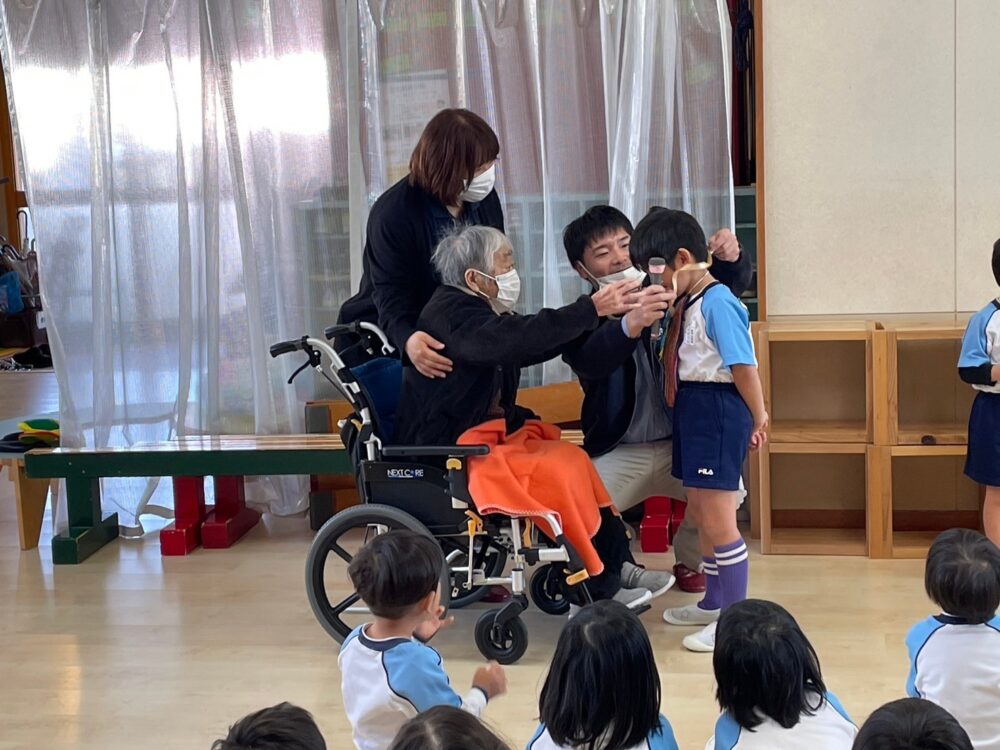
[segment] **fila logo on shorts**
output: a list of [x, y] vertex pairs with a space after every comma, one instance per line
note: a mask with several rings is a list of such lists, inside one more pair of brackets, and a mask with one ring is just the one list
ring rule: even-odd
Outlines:
[[709, 476], [714, 476], [714, 470], [706, 468], [700, 468], [697, 473], [700, 475]]

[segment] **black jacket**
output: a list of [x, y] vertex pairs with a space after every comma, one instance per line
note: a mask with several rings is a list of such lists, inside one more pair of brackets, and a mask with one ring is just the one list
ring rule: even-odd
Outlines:
[[[593, 457], [599, 456], [615, 448], [628, 430], [636, 405], [636, 365], [633, 354], [637, 346], [642, 346], [657, 378], [662, 378], [663, 372], [651, 342], [649, 329], [644, 329], [638, 339], [631, 339], [624, 333], [620, 320], [604, 319], [597, 329], [581, 338], [562, 357], [576, 374], [584, 391], [581, 419], [581, 424], [584, 434], [584, 449]], [[715, 261], [712, 266], [712, 275], [739, 296], [748, 286], [752, 278], [752, 262], [744, 252], [735, 262]], [[657, 404], [650, 404], [649, 408], [666, 408], [665, 399], [657, 397]], [[661, 386], [657, 395], [664, 393]]]
[[593, 302], [586, 295], [560, 309], [543, 309], [532, 315], [496, 314], [486, 300], [451, 286], [439, 286], [420, 316], [417, 326], [445, 344], [444, 354], [453, 360], [454, 370], [444, 378], [432, 379], [424, 377], [411, 366], [404, 366], [399, 409], [397, 413], [394, 443], [401, 445], [452, 445], [464, 431], [497, 416], [493, 412], [497, 404], [503, 411], [509, 432], [517, 430], [532, 413], [515, 405], [521, 368], [557, 357], [571, 343], [598, 326], [599, 322]]
[[431, 255], [442, 235], [457, 223], [489, 226], [504, 231], [502, 208], [495, 190], [480, 203], [467, 205], [459, 219], [455, 220], [439, 200], [421, 188], [409, 184], [408, 177], [399, 181], [380, 196], [373, 206], [368, 220], [363, 260], [363, 274], [358, 293], [342, 305], [337, 323], [363, 321], [376, 324], [385, 331], [390, 341], [398, 349], [402, 351], [411, 334], [418, 330], [416, 320], [440, 282], [431, 264]]

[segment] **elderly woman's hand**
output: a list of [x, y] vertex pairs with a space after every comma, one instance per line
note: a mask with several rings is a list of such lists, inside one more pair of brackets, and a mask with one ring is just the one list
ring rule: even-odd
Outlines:
[[615, 282], [604, 287], [592, 295], [591, 299], [596, 309], [598, 316], [603, 318], [612, 315], [619, 316], [623, 315], [639, 306], [640, 289], [634, 280], [625, 279]]

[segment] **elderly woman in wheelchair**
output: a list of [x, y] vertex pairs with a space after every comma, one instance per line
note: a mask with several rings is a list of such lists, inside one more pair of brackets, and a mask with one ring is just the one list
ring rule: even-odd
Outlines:
[[[541, 610], [558, 615], [589, 599], [613, 598], [638, 611], [673, 584], [670, 573], [646, 570], [634, 564], [629, 553], [629, 535], [583, 450], [559, 440], [559, 429], [541, 423], [515, 402], [521, 368], [558, 356], [607, 315], [618, 315], [642, 303], [641, 294], [619, 283], [558, 309], [544, 309], [532, 316], [512, 313], [520, 289], [510, 244], [501, 232], [487, 227], [463, 227], [442, 240], [432, 259], [442, 282], [421, 315], [418, 327], [443, 342], [454, 369], [445, 378], [429, 378], [404, 365], [397, 409], [392, 387], [398, 376], [399, 361], [385, 356], [349, 370], [325, 342], [310, 338], [274, 345], [272, 355], [300, 349], [309, 354], [309, 364], [334, 383], [354, 407], [355, 416], [343, 422], [341, 433], [356, 469], [362, 504], [336, 514], [318, 533], [307, 560], [307, 589], [315, 614], [330, 634], [341, 641], [355, 625], [347, 618], [361, 613], [354, 591], [334, 604], [330, 595], [345, 584], [342, 567], [366, 539], [389, 528], [406, 528], [434, 536], [443, 547], [450, 568], [442, 571], [443, 603], [458, 606], [480, 599], [488, 585], [509, 585], [514, 596], [505, 606], [485, 612], [476, 625], [476, 644], [485, 657], [509, 664], [519, 659], [527, 645], [527, 631], [520, 617], [526, 606], [524, 566], [548, 562], [531, 576], [530, 595]], [[378, 330], [367, 323], [327, 330], [328, 338], [353, 333], [368, 341]], [[327, 586], [329, 562], [341, 563], [340, 579]], [[391, 437], [379, 425], [394, 419]], [[381, 336], [383, 354], [393, 350]]]

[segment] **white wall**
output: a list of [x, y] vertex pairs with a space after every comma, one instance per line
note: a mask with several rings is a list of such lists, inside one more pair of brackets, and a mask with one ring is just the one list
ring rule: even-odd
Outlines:
[[861, 314], [976, 310], [997, 293], [988, 267], [992, 243], [1000, 234], [1000, 54], [1000, 2], [989, 0], [768, 0], [763, 17], [765, 208], [768, 314]]

